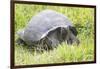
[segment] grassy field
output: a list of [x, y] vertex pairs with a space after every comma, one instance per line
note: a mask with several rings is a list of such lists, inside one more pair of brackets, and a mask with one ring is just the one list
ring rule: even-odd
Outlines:
[[31, 17], [35, 15], [41, 11], [47, 9], [49, 9], [54, 10], [63, 14], [70, 19], [78, 31], [78, 33], [79, 33], [77, 37], [78, 37], [80, 41], [80, 45], [78, 46], [77, 46], [74, 44], [70, 46], [69, 46], [65, 43], [60, 44], [58, 47], [53, 50], [47, 51], [42, 52], [44, 53], [39, 53], [35, 51], [34, 51], [32, 47], [24, 46], [20, 46], [16, 44], [16, 39], [19, 37], [15, 34], [15, 66], [16, 65], [24, 65], [28, 64], [26, 65], [35, 64], [44, 64], [57, 63], [61, 63], [76, 62], [89, 61], [93, 61], [94, 59], [94, 9], [92, 8], [86, 8], [70, 7], [66, 7], [60, 6], [62, 7], [52, 6], [35, 5], [18, 4], [16, 4], [15, 7], [15, 33], [18, 31], [19, 30], [24, 28], [27, 24], [31, 18]]

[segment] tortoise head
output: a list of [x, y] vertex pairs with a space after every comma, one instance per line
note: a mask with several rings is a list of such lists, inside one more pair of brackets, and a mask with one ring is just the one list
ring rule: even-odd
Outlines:
[[69, 30], [76, 36], [77, 36], [78, 32], [75, 27], [71, 26], [69, 26]]
[[72, 27], [70, 26], [66, 28], [61, 28], [62, 32], [62, 39], [65, 41], [67, 41], [67, 44], [70, 45], [76, 42], [76, 43], [78, 46], [80, 42], [79, 41], [77, 38], [77, 33], [78, 35], [77, 29], [76, 31], [75, 27]]

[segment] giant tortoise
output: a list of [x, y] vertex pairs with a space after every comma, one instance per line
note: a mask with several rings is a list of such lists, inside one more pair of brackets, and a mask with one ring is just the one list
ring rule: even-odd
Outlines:
[[41, 48], [46, 49], [51, 49], [56, 47], [63, 42], [67, 42], [68, 46], [69, 45], [75, 42], [75, 43], [79, 44], [79, 40], [76, 38], [77, 34], [77, 31], [73, 25], [70, 20], [68, 20], [67, 16], [64, 15], [52, 10], [46, 10], [42, 11], [36, 15], [32, 17], [32, 18], [23, 30], [18, 31], [17, 33], [19, 37], [18, 42], [20, 43], [18, 44], [23, 43], [24, 43], [28, 45], [28, 46], [32, 46]]

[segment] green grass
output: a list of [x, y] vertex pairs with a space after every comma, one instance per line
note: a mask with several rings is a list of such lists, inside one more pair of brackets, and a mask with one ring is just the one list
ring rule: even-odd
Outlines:
[[[58, 47], [53, 50], [47, 51], [42, 52], [44, 53], [39, 53], [35, 51], [34, 51], [32, 47], [24, 46], [20, 46], [15, 43], [15, 65], [24, 65], [28, 64], [26, 65], [35, 64], [42, 64], [59, 63], [65, 63], [76, 62], [89, 61], [93, 61], [94, 59], [94, 33], [93, 35], [94, 31], [94, 9], [92, 8], [86, 8], [70, 7], [63, 7], [51, 6], [35, 5], [18, 4], [16, 4], [15, 7], [15, 33], [20, 29], [22, 29], [26, 26], [28, 22], [32, 17], [33, 16], [40, 12], [41, 11], [47, 9], [51, 9], [63, 14], [69, 18], [75, 26], [77, 29], [79, 33], [77, 37], [78, 37], [80, 41], [80, 45], [78, 46], [74, 44], [70, 46], [69, 46], [65, 43], [60, 44]], [[18, 37], [16, 34], [15, 35], [15, 42]]]
[[94, 57], [94, 49], [93, 42], [90, 43], [92, 44], [87, 44], [89, 45], [82, 43], [78, 46], [72, 46], [74, 45], [70, 46], [69, 46], [64, 43], [63, 43], [53, 50], [48, 51], [50, 52], [46, 51], [42, 52], [44, 53], [39, 53], [35, 51], [31, 48], [31, 49], [25, 46], [24, 47], [22, 46], [15, 46], [15, 50], [16, 48], [15, 53], [15, 61], [16, 65], [24, 65], [28, 64], [26, 65], [31, 64], [43, 64], [58, 63], [72, 62], [76, 62], [89, 61], [93, 61]]

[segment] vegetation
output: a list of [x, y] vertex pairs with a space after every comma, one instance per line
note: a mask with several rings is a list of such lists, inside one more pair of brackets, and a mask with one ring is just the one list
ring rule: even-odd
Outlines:
[[20, 65], [37, 64], [60, 63], [77, 62], [89, 61], [93, 61], [94, 59], [94, 9], [92, 8], [73, 7], [56, 6], [52, 6], [36, 5], [18, 4], [16, 4], [15, 7], [15, 33], [20, 29], [23, 29], [27, 24], [32, 17], [33, 16], [37, 14], [41, 11], [46, 9], [50, 9], [54, 10], [63, 14], [70, 19], [75, 26], [78, 31], [78, 36], [76, 37], [78, 37], [80, 41], [80, 45], [78, 46], [74, 44], [70, 46], [69, 46], [65, 43], [60, 44], [58, 47], [53, 50], [47, 51], [42, 52], [44, 53], [39, 53], [35, 51], [34, 51], [32, 47], [24, 46], [20, 46], [16, 44], [16, 39], [19, 37], [15, 34], [15, 65]]

